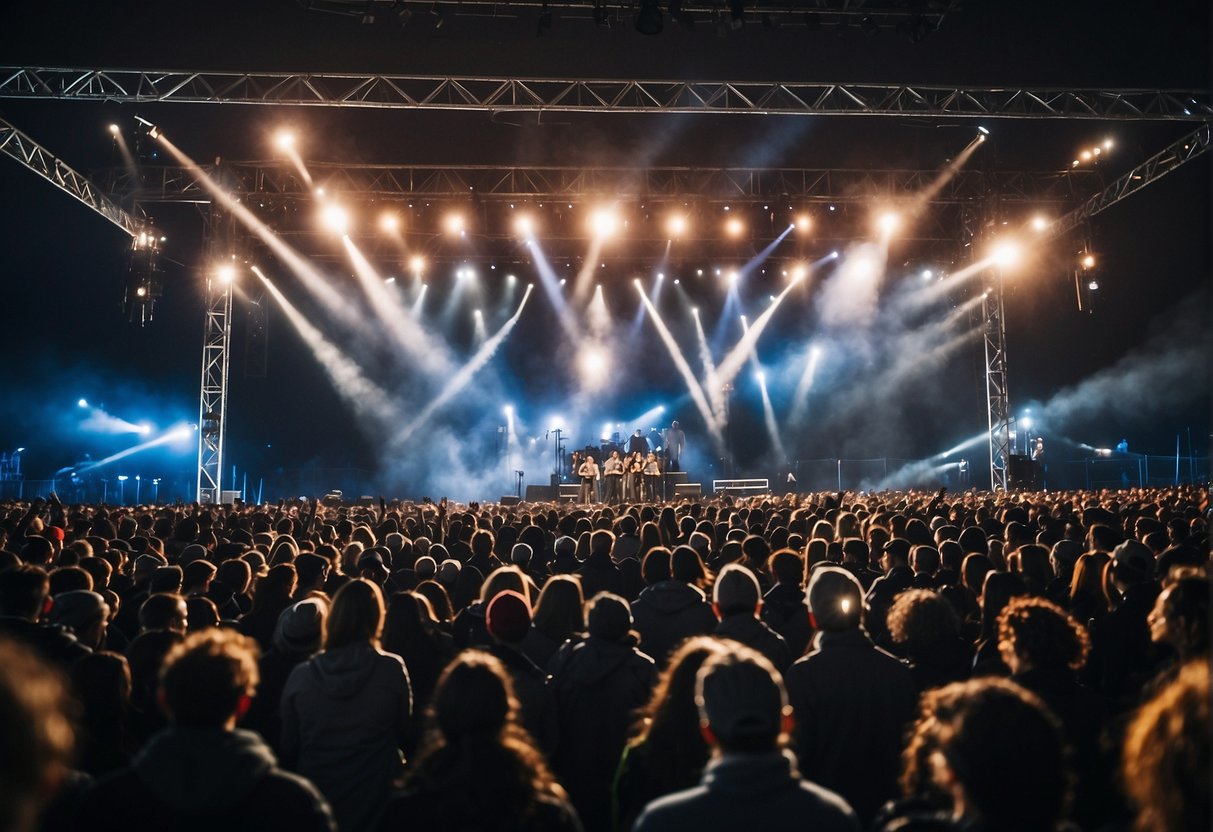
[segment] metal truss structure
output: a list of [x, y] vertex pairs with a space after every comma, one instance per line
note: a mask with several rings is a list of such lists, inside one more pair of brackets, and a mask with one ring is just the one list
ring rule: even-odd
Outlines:
[[337, 73], [252, 72], [29, 67], [0, 67], [0, 97], [125, 102], [221, 103], [398, 109], [641, 113], [672, 112], [976, 118], [1089, 119], [1108, 121], [1206, 121], [1213, 118], [1207, 91], [1148, 89], [975, 88], [923, 85], [800, 82], [573, 79], [532, 79], [484, 76], [444, 76]]
[[1193, 132], [1184, 136], [1119, 177], [1098, 193], [1088, 198], [1078, 207], [1052, 224], [1049, 230], [1050, 236], [1059, 236], [1067, 233], [1108, 208], [1190, 161], [1202, 155], [1210, 149], [1210, 123], [1204, 123]]
[[86, 205], [134, 238], [149, 230], [149, 223], [129, 213], [114, 202], [89, 180], [9, 123], [0, 118], [0, 150], [23, 165]]
[[[205, 314], [199, 399], [198, 446], [196, 498], [199, 503], [217, 504], [223, 501], [222, 480], [224, 450], [226, 446], [228, 387], [232, 330], [233, 281], [213, 266], [205, 271]], [[212, 265], [232, 256], [232, 243], [235, 233], [235, 219], [212, 203], [207, 220], [207, 249]]]
[[[448, 16], [511, 18], [550, 12], [565, 18], [593, 19], [600, 26], [608, 26], [612, 20], [629, 19], [640, 10], [641, 3], [636, 0], [464, 0], [435, 5], [427, 0], [412, 2], [405, 0], [298, 0], [305, 9], [354, 17], [373, 24], [377, 15], [394, 15], [403, 26], [418, 13], [424, 13], [438, 25]], [[802, 4], [747, 2], [741, 8], [745, 17], [763, 21], [764, 25], [798, 25], [810, 29], [843, 26], [860, 26], [871, 32], [881, 28], [905, 28], [912, 39], [919, 40], [940, 27], [947, 15], [959, 7], [959, 0], [949, 0], [945, 3], [904, 5], [867, 3], [862, 0], [815, 0]], [[692, 1], [679, 4], [676, 11], [670, 10], [671, 17], [684, 25], [693, 21], [719, 19], [730, 11], [719, 3]]]
[[[578, 202], [607, 199], [659, 202], [689, 200], [702, 203], [774, 203], [799, 208], [805, 205], [865, 202], [875, 198], [909, 199], [929, 191], [931, 204], [963, 204], [980, 198], [992, 190], [1002, 193], [1004, 201], [1038, 204], [1059, 203], [1071, 204], [1090, 195], [1096, 175], [1088, 168], [1048, 172], [996, 172], [960, 171], [936, 189], [938, 171], [840, 169], [671, 167], [657, 168], [465, 165], [461, 166], [305, 163], [315, 182], [310, 188], [289, 162], [224, 162], [222, 167], [239, 193], [310, 200], [317, 184], [328, 192], [380, 200], [418, 198], [507, 202]], [[148, 167], [134, 175], [125, 167], [102, 170], [96, 180], [107, 192], [140, 202], [210, 202], [210, 198], [195, 172], [183, 167]], [[216, 168], [204, 165], [202, 172], [209, 176]]]

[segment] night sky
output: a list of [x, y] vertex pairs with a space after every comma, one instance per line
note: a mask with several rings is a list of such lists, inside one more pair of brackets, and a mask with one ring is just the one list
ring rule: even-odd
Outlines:
[[[533, 10], [514, 21], [452, 16], [437, 30], [421, 6], [403, 30], [388, 12], [371, 25], [279, 1], [254, 3], [47, 2], [8, 8], [0, 34], [0, 63], [35, 66], [379, 72], [530, 77], [841, 81], [993, 86], [1201, 89], [1209, 100], [1209, 4], [1183, 1], [1156, 12], [1138, 3], [969, 3], [919, 44], [893, 31], [766, 29], [756, 21], [722, 39], [706, 23], [645, 38], [623, 21], [608, 29], [557, 14], [551, 32], [536, 38]], [[307, 161], [443, 164], [688, 165], [938, 169], [973, 138], [976, 122], [965, 120], [728, 115], [504, 114], [170, 104], [138, 105], [0, 99], [0, 115], [83, 173], [121, 164], [106, 127], [113, 121], [133, 132], [135, 115], [151, 120], [196, 161], [272, 159], [271, 134], [284, 123], [295, 128]], [[1207, 154], [1096, 217], [1089, 229], [1100, 285], [1091, 311], [1078, 311], [1070, 264], [1076, 237], [1058, 240], [1007, 281], [1009, 381], [1013, 411], [1045, 413], [1058, 458], [1083, 454], [1076, 443], [1110, 447], [1126, 436], [1135, 452], [1173, 455], [1177, 433], [1200, 456], [1209, 448], [1210, 166]], [[81, 430], [81, 396], [126, 419], [165, 426], [196, 420], [202, 319], [202, 216], [189, 205], [150, 208], [167, 235], [164, 295], [147, 327], [129, 324], [120, 309], [129, 240], [103, 219], [7, 157], [0, 159], [4, 293], [0, 302], [6, 359], [0, 369], [0, 448], [26, 447], [25, 476], [37, 480], [89, 453], [97, 459], [139, 440]], [[408, 494], [459, 489], [446, 478], [452, 467], [480, 480], [462, 496], [482, 498], [513, 489], [493, 446], [502, 403], [517, 405], [521, 440], [540, 440], [525, 460], [528, 482], [545, 482], [551, 458], [541, 453], [549, 413], [578, 410], [569, 349], [538, 280], [518, 267], [520, 278], [537, 283], [523, 317], [494, 360], [433, 420], [428, 448], [392, 447], [342, 398], [279, 310], [271, 312], [268, 378], [245, 378], [242, 303], [237, 301], [230, 395], [229, 460], [253, 480], [310, 464], [368, 470], [368, 485]], [[929, 456], [984, 430], [986, 416], [980, 340], [960, 346], [923, 373], [892, 372], [910, 337], [968, 296], [954, 292], [924, 321], [895, 321], [891, 298], [938, 251], [907, 240], [893, 243], [880, 299], [867, 326], [824, 331], [819, 283], [791, 297], [757, 345], [782, 421], [809, 341], [832, 345], [811, 394], [808, 419], [783, 430], [784, 459], [775, 459], [750, 371], [738, 376], [733, 425], [739, 468], [764, 477], [802, 459]], [[1111, 137], [1116, 147], [1100, 169], [1107, 182], [1197, 126], [1193, 123], [990, 120], [991, 140], [973, 156], [969, 169], [1055, 171], [1067, 167], [1079, 149]], [[717, 475], [686, 389], [647, 319], [634, 340], [620, 347], [610, 386], [586, 403], [572, 443], [596, 440], [602, 421], [623, 420], [661, 402], [686, 423], [704, 479]], [[603, 289], [618, 334], [629, 331], [637, 306], [631, 275], [653, 279], [644, 266], [608, 264]], [[406, 421], [434, 392], [380, 356], [368, 371], [392, 391]], [[125, 472], [193, 479], [193, 452], [186, 447], [133, 457]], [[350, 281], [333, 240], [287, 237], [337, 280]], [[307, 301], [285, 265], [263, 256], [267, 274], [327, 332], [332, 322]], [[683, 289], [712, 329], [724, 295], [712, 280], [686, 280]], [[491, 333], [513, 311], [485, 260], [483, 299]], [[777, 283], [775, 261], [742, 292], [742, 311], [755, 318]], [[442, 330], [457, 355], [468, 354], [467, 315]], [[454, 279], [435, 275], [427, 309], [439, 316]], [[683, 250], [676, 263], [684, 276], [719, 265]], [[683, 311], [674, 333], [696, 368], [694, 338]], [[781, 252], [814, 259], [843, 244], [821, 241]], [[382, 246], [365, 249], [385, 275], [401, 271]], [[673, 320], [678, 294], [666, 284], [659, 310]], [[756, 229], [745, 258], [772, 238]], [[1007, 219], [1022, 223], [1031, 210], [1014, 205]], [[332, 338], [354, 353], [351, 332]]]

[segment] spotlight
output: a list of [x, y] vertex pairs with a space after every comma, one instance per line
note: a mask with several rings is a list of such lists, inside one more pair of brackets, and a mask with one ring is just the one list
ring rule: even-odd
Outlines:
[[534, 230], [534, 222], [530, 215], [522, 214], [515, 218], [514, 223], [514, 227], [517, 233], [523, 236], [530, 236]]
[[446, 231], [451, 234], [459, 234], [463, 233], [465, 229], [463, 216], [457, 213], [452, 213], [447, 215], [444, 224]]
[[810, 230], [812, 223], [811, 217], [807, 214], [801, 214], [796, 219], [795, 223], [797, 230], [802, 233], [806, 233]]
[[1109, 138], [1104, 141], [1102, 146], [1104, 150], [1110, 150], [1113, 146], [1113, 140]]
[[984, 126], [979, 125], [977, 129], [979, 133], [983, 136], [990, 136], [990, 130]]
[[921, 271], [921, 276], [923, 280], [929, 280], [935, 275], [931, 269], [925, 269]]
[[1095, 257], [1091, 253], [1087, 253], [1081, 258], [1080, 263], [1084, 269], [1091, 269], [1095, 267], [1096, 263]]
[[119, 125], [111, 123], [108, 128], [111, 133], [116, 136], [119, 134], [120, 130]]
[[275, 139], [276, 146], [281, 150], [288, 151], [294, 148], [295, 144], [295, 135], [289, 131], [283, 131], [278, 133]]
[[840, 257], [840, 253], [836, 250], [835, 250], [831, 252], [830, 257], [833, 259], [837, 259]]
[[422, 256], [418, 255], [415, 255], [410, 258], [409, 263], [410, 270], [419, 275], [425, 270], [426, 262]]
[[739, 218], [731, 217], [725, 222], [725, 231], [730, 237], [737, 238], [743, 235], [745, 229], [744, 224]]
[[687, 220], [685, 216], [680, 214], [671, 215], [667, 223], [667, 228], [671, 237], [678, 237], [685, 233], [687, 229]]
[[385, 212], [380, 219], [380, 226], [383, 231], [388, 232], [396, 232], [400, 226], [400, 220], [398, 215], [390, 212]]
[[90, 405], [87, 400], [83, 398], [80, 398], [77, 403], [78, 407], [82, 408], [86, 408]]
[[507, 418], [512, 417], [514, 413], [514, 407], [510, 404], [506, 404], [503, 408], [503, 413]]
[[618, 221], [613, 211], [606, 209], [599, 209], [591, 215], [590, 222], [591, 229], [598, 238], [605, 238], [609, 237], [615, 233], [618, 225]]
[[217, 275], [222, 282], [226, 284], [230, 284], [234, 282], [237, 275], [237, 271], [235, 267], [231, 265], [223, 265], [217, 269]]
[[898, 214], [891, 212], [886, 212], [879, 217], [877, 221], [877, 225], [881, 233], [887, 236], [891, 235], [901, 226], [901, 219]]
[[1097, 280], [1091, 279], [1088, 284], [1088, 290], [1095, 291], [1099, 289], [1099, 284]]
[[1031, 222], [1033, 230], [1039, 233], [1044, 232], [1048, 227], [1049, 223], [1048, 219], [1041, 215], [1035, 215]]
[[325, 225], [330, 231], [340, 235], [344, 235], [348, 229], [349, 219], [348, 213], [341, 207], [337, 205], [328, 205], [324, 210], [322, 214], [322, 218]]
[[1080, 153], [1080, 159], [1083, 161], [1090, 161], [1092, 157], [1092, 153], [1088, 150], [1085, 150]]
[[991, 256], [995, 264], [1001, 267], [1010, 267], [1015, 265], [1020, 259], [1022, 252], [1021, 247], [1013, 241], [1008, 240], [997, 243], [992, 250]]

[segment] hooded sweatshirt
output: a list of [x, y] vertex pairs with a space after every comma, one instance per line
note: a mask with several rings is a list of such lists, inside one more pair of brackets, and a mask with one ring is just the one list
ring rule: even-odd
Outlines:
[[411, 686], [403, 663], [397, 655], [384, 653], [369, 644], [353, 644], [323, 652], [292, 671], [283, 692], [281, 742], [284, 758], [296, 771], [313, 781], [330, 801], [342, 832], [356, 832], [368, 828], [390, 793], [403, 764], [400, 748], [407, 738], [412, 706]]
[[90, 830], [182, 830], [186, 832], [220, 829], [235, 832], [280, 828], [300, 832], [330, 832], [336, 827], [325, 799], [308, 780], [279, 769], [274, 755], [257, 734], [247, 731], [173, 725], [155, 735], [129, 766], [93, 784], [82, 797], [81, 817], [87, 818]]
[[632, 607], [634, 626], [640, 634], [642, 648], [664, 668], [672, 651], [685, 639], [692, 636], [710, 634], [716, 626], [717, 619], [703, 592], [696, 587], [678, 580], [667, 580], [653, 584], [642, 591]]

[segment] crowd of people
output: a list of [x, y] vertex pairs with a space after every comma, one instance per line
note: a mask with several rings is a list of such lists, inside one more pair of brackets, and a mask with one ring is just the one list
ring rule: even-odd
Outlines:
[[796, 494], [613, 505], [389, 503], [375, 505], [85, 506], [50, 500], [0, 504], [0, 832], [40, 830], [586, 830], [590, 832], [764, 829], [1011, 832], [1050, 830], [1206, 830], [1211, 827], [1208, 490], [1179, 487], [1115, 492]]

